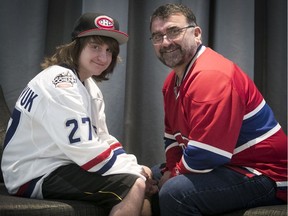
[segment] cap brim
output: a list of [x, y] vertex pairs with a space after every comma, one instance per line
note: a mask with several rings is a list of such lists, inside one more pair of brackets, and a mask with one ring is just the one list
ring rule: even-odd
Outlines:
[[90, 29], [90, 30], [79, 33], [77, 37], [81, 37], [90, 36], [96, 35], [109, 37], [113, 38], [118, 41], [118, 42], [120, 45], [126, 43], [128, 40], [128, 35], [123, 32], [115, 30], [111, 30], [95, 29]]

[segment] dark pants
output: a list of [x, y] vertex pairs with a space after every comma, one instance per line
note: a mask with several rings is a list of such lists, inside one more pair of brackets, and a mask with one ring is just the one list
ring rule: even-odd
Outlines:
[[[269, 178], [263, 175], [257, 176], [250, 178], [245, 176], [225, 167], [219, 167], [208, 173], [198, 174], [189, 174], [181, 175], [171, 178], [164, 184], [159, 193], [159, 202], [161, 214], [163, 216], [170, 216], [213, 215], [236, 210], [241, 209], [267, 205], [283, 204], [284, 203], [276, 198], [276, 183]], [[161, 177], [159, 166], [152, 167], [153, 174], [156, 179]]]

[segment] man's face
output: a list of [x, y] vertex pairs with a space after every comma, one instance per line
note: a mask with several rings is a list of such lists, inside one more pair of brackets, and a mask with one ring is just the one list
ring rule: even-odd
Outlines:
[[171, 68], [180, 67], [187, 64], [191, 59], [195, 53], [199, 44], [201, 43], [201, 29], [196, 26], [192, 26], [187, 22], [186, 17], [180, 14], [174, 14], [165, 20], [156, 18], [152, 23], [151, 28], [152, 37], [152, 41], [157, 56], [162, 63]]

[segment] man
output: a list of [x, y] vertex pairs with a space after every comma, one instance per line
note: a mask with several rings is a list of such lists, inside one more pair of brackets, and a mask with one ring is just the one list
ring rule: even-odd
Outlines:
[[[161, 216], [186, 215], [219, 214], [238, 209], [258, 206], [279, 204], [287, 201], [287, 137], [275, 119], [272, 111], [254, 84], [244, 72], [234, 63], [202, 44], [201, 37], [202, 32], [192, 11], [184, 5], [178, 4], [167, 4], [155, 9], [150, 22], [151, 39], [157, 56], [161, 62], [172, 69], [164, 83], [163, 89], [165, 120], [165, 144], [166, 162], [159, 178], [159, 197]], [[160, 174], [160, 168], [156, 167], [153, 171], [155, 176]]]
[[25, 197], [43, 199], [68, 199], [89, 201], [104, 208], [110, 216], [143, 215], [152, 215], [146, 198], [159, 190], [151, 178], [151, 171], [146, 167], [139, 165], [135, 156], [125, 152], [120, 142], [108, 132], [105, 117], [103, 96], [95, 81], [108, 80], [108, 75], [112, 73], [118, 61], [119, 45], [128, 42], [128, 35], [120, 31], [118, 20], [104, 14], [94, 13], [85, 13], [77, 20], [72, 35], [72, 41], [57, 48], [55, 54], [43, 62], [42, 66], [44, 70], [31, 80], [21, 94], [16, 103], [9, 125], [5, 139], [2, 162], [2, 168], [5, 184], [10, 194]]

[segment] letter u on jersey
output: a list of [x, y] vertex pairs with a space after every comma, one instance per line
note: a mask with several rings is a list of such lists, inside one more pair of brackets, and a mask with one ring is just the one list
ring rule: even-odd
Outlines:
[[33, 104], [33, 100], [38, 96], [35, 92], [28, 87], [26, 88], [25, 88], [20, 97], [20, 105], [22, 106], [30, 112]]

